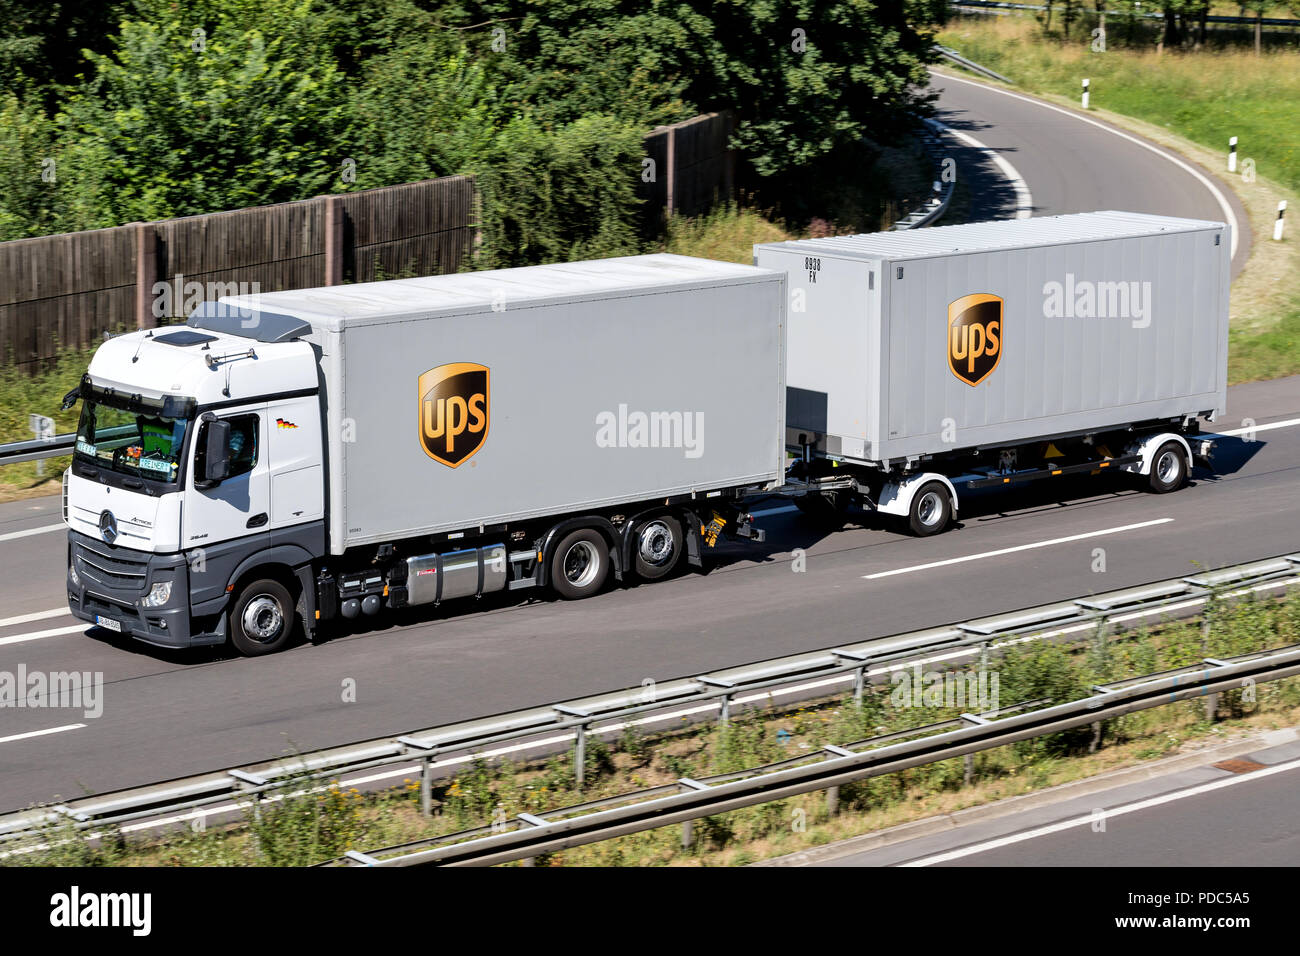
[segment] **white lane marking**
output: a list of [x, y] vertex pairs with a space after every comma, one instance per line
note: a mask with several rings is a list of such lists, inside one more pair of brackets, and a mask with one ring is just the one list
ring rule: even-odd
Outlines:
[[788, 505], [779, 507], [751, 512], [752, 517], [757, 518], [796, 511], [798, 510], [796, 506], [792, 505]]
[[[431, 765], [436, 769], [470, 764], [474, 761], [518, 754], [534, 748], [573, 743], [572, 735], [561, 735], [435, 761]], [[764, 703], [772, 698], [825, 690], [854, 682], [854, 675], [847, 674], [733, 698], [733, 704]], [[164, 818], [121, 826], [122, 833], [156, 829], [242, 810], [238, 803], [225, 803]], [[680, 708], [670, 712], [602, 726], [592, 733], [604, 735], [619, 733], [632, 726], [647, 727], [656, 723], [676, 722], [689, 716], [719, 710], [715, 703]], [[980, 654], [980, 649], [976, 647], [934, 655], [917, 661], [911, 660], [867, 670], [867, 676], [874, 676], [912, 667], [916, 663], [924, 664], [948, 661]], [[393, 780], [422, 772], [421, 765], [412, 764], [387, 769], [362, 777], [345, 777], [348, 785], [359, 785]], [[1206, 598], [1194, 598], [1181, 603], [1112, 617], [1111, 622], [1119, 624], [1165, 615], [1170, 611], [1199, 606], [1205, 603]], [[1095, 630], [1095, 621], [993, 643], [993, 648], [1030, 642], [1087, 630]], [[1287, 587], [1287, 581], [1273, 581], [1232, 591], [1222, 596], [1229, 598]], [[26, 852], [44, 847], [34, 847], [15, 852]], [[6, 858], [7, 853], [0, 853], [0, 859]]]
[[[1102, 808], [1106, 819], [1159, 806], [1189, 797], [1223, 789], [1256, 779], [1300, 768], [1300, 759], [1191, 787], [1187, 789], [1154, 797], [1111, 809]], [[1096, 818], [1091, 814], [977, 844], [899, 864], [903, 867], [922, 867], [957, 859], [1055, 833], [1094, 822]]]
[[1016, 546], [918, 565], [865, 575], [864, 579], [871, 580], [998, 556], [1096, 537], [1165, 524], [1174, 521], [1173, 517], [1152, 520]]
[[1287, 420], [1221, 431], [1211, 434], [1207, 434], [1201, 437], [1211, 438], [1217, 436], [1232, 437], [1252, 432], [1266, 431], [1275, 429], [1300, 425], [1300, 418]]
[[53, 617], [70, 614], [69, 609], [66, 605], [62, 607], [20, 615], [0, 620], [0, 628], [46, 619]]
[[83, 723], [77, 723], [47, 729], [17, 734], [4, 737], [0, 737], [0, 744], [79, 729], [85, 728], [87, 725]]
[[67, 531], [67, 526], [61, 522], [60, 523], [19, 531], [0, 534], [0, 541], [4, 541], [57, 531]]
[[69, 634], [83, 632], [93, 626], [87, 623], [80, 623], [75, 625], [0, 638], [0, 646], [21, 643], [45, 638]]
[[969, 146], [988, 154], [1003, 175], [1010, 183], [1015, 193], [1017, 206], [1014, 218], [1019, 219], [1031, 218], [1033, 209], [1032, 195], [1027, 183], [1012, 164], [998, 151], [966, 133], [946, 126], [933, 120], [933, 125]]
[[1207, 177], [1187, 162], [1163, 148], [1075, 112], [1032, 97], [1008, 91], [994, 86], [945, 73], [937, 75], [944, 80], [954, 80], [989, 90], [1045, 108], [1094, 126], [1106, 132], [1141, 146], [1181, 168], [1196, 179], [1212, 193], [1231, 229], [1230, 244], [1230, 255], [1235, 258], [1238, 246], [1239, 225], [1230, 203], [1219, 188]]

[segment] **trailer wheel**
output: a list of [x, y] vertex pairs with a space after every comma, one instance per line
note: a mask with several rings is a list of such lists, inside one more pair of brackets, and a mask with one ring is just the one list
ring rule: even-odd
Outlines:
[[922, 486], [913, 497], [909, 511], [909, 528], [916, 536], [928, 536], [942, 532], [950, 522], [952, 508], [947, 488], [940, 481], [932, 481]]
[[673, 570], [681, 555], [683, 536], [680, 522], [670, 515], [661, 515], [640, 522], [634, 531], [632, 538], [636, 572], [642, 579], [650, 581], [663, 578]]
[[1175, 491], [1185, 483], [1188, 469], [1184, 449], [1177, 441], [1169, 441], [1160, 446], [1154, 457], [1149, 478], [1149, 487], [1152, 492], [1159, 494]]
[[564, 537], [554, 551], [551, 563], [550, 578], [552, 586], [563, 598], [573, 600], [587, 597], [598, 592], [607, 578], [610, 564], [609, 545], [603, 535], [591, 528], [583, 528], [573, 531]]
[[231, 643], [244, 656], [258, 656], [273, 653], [284, 648], [292, 638], [296, 629], [295, 602], [287, 589], [274, 579], [258, 579], [244, 587], [234, 605], [230, 616], [231, 628]]

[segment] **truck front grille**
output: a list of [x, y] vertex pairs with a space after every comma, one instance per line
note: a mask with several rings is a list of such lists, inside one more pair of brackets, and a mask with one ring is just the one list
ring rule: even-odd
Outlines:
[[136, 559], [120, 552], [110, 554], [78, 542], [74, 544], [74, 558], [80, 558], [79, 571], [90, 581], [111, 589], [137, 592], [143, 590], [146, 578], [148, 562], [147, 556]]

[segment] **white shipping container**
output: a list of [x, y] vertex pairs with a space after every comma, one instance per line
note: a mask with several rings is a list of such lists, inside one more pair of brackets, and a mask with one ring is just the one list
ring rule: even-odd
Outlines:
[[802, 432], [830, 457], [872, 463], [1022, 442], [1175, 417], [1222, 414], [1226, 406], [1230, 232], [1225, 224], [1114, 211], [755, 245], [754, 264], [789, 275], [787, 443], [795, 443]]

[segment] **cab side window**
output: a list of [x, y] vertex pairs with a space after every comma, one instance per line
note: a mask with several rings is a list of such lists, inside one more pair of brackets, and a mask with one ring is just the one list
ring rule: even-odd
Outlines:
[[259, 417], [254, 414], [236, 416], [229, 418], [230, 428], [229, 450], [230, 454], [230, 468], [229, 477], [235, 477], [251, 471], [256, 466], [258, 455], [258, 431]]

